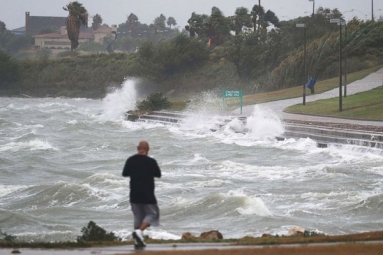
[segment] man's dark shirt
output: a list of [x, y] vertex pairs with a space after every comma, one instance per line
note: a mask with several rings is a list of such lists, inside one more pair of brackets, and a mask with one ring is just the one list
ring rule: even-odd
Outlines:
[[122, 174], [125, 177], [130, 177], [130, 202], [140, 204], [156, 204], [157, 202], [154, 192], [155, 186], [154, 181], [154, 177], [161, 178], [161, 171], [157, 163], [154, 159], [147, 156], [137, 154], [127, 159]]

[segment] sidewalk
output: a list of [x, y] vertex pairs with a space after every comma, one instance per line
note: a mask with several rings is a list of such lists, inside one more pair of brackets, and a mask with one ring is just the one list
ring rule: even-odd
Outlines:
[[[284, 109], [292, 105], [302, 104], [302, 96], [298, 98], [270, 102], [266, 103], [258, 104], [271, 109], [282, 119], [287, 120], [297, 120], [306, 121], [321, 122], [344, 123], [363, 125], [383, 126], [383, 121], [367, 121], [347, 119], [338, 118], [330, 117], [322, 117], [307, 115], [285, 113]], [[366, 91], [376, 88], [383, 85], [383, 68], [376, 72], [371, 74], [360, 80], [351, 83], [347, 85], [347, 96]], [[306, 95], [306, 102], [311, 102], [323, 99], [327, 99], [337, 97], [339, 96], [339, 87], [334, 89], [320, 94]], [[243, 106], [243, 114], [247, 116], [251, 115], [254, 109], [254, 105]], [[239, 108], [232, 112], [235, 114], [239, 114]], [[310, 94], [309, 89], [306, 89], [306, 93]]]
[[[263, 249], [267, 249], [269, 254], [270, 254], [272, 250], [277, 250], [281, 248], [301, 248], [316, 247], [320, 249], [324, 247], [328, 247], [342, 245], [349, 245], [351, 242], [328, 242], [324, 243], [316, 243], [294, 244], [282, 244], [260, 245], [235, 245], [227, 243], [193, 243], [161, 244], [150, 244], [143, 250], [134, 250], [133, 245], [116, 246], [106, 247], [99, 247], [67, 250], [63, 249], [62, 250], [54, 249], [35, 249], [25, 248], [15, 249], [22, 254], [31, 255], [88, 255], [97, 254], [101, 255], [134, 254], [145, 252], [173, 252], [169, 254], [178, 254], [187, 251], [197, 251], [203, 254], [207, 251], [214, 251], [218, 254], [224, 251], [236, 250], [251, 251], [250, 254], [254, 253], [256, 250], [260, 250], [263, 254]], [[365, 246], [370, 245], [382, 245], [383, 241], [357, 241], [352, 244], [360, 244]], [[0, 255], [12, 254], [13, 249], [0, 249]], [[271, 254], [281, 254], [277, 251]]]

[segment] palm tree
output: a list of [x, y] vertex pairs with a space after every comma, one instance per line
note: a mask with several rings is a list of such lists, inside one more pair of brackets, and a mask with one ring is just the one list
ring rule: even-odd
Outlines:
[[279, 27], [279, 20], [278, 18], [273, 11], [269, 10], [265, 13], [263, 21], [263, 26], [266, 28], [272, 24], [276, 27]]
[[138, 16], [131, 12], [127, 19], [126, 24], [128, 28], [128, 31], [126, 32], [130, 32], [131, 36], [137, 36], [138, 33], [137, 32], [139, 24], [140, 24]]
[[97, 15], [93, 16], [93, 20], [92, 25], [93, 30], [97, 30], [101, 25], [103, 21], [101, 16], [99, 14], [95, 14]]
[[167, 25], [171, 28], [172, 26], [176, 26], [177, 24], [176, 19], [175, 21], [174, 17], [168, 17], [167, 21]]
[[232, 16], [233, 26], [232, 30], [234, 30], [236, 36], [240, 34], [241, 33], [244, 26], [247, 27], [251, 27], [251, 18], [247, 8], [243, 7], [241, 7], [236, 9], [235, 15], [233, 18]]
[[160, 16], [155, 18], [155, 19], [153, 24], [154, 28], [156, 34], [159, 29], [163, 29], [165, 28], [165, 24], [166, 18], [163, 14], [160, 14]]
[[204, 33], [204, 27], [203, 29], [204, 24], [204, 20], [206, 20], [210, 17], [205, 14], [197, 14], [194, 12], [193, 12], [191, 17], [188, 21], [188, 25], [185, 26], [185, 30], [189, 32], [190, 36], [190, 37], [194, 37], [197, 33], [197, 35], [202, 37]]
[[79, 36], [80, 32], [80, 26], [83, 25], [87, 27], [88, 23], [88, 13], [85, 7], [80, 3], [76, 1], [72, 2], [71, 2], [64, 7], [63, 8], [64, 10], [69, 12], [68, 18], [67, 18], [66, 22], [66, 26], [69, 40], [71, 41], [71, 49], [72, 51], [77, 48], [79, 44], [78, 41]]

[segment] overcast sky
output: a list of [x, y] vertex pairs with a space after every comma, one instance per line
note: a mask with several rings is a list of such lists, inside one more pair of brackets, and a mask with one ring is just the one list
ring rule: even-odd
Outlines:
[[[183, 28], [193, 11], [201, 14], [210, 14], [212, 6], [215, 6], [221, 9], [226, 16], [233, 15], [237, 7], [243, 6], [251, 9], [259, 0], [77, 0], [86, 7], [90, 15], [100, 14], [106, 24], [119, 24], [125, 22], [128, 15], [132, 12], [136, 14], [141, 22], [149, 24], [153, 22], [154, 18], [163, 13], [166, 17], [173, 16], [180, 27]], [[25, 20], [25, 12], [29, 11], [32, 16], [58, 16], [65, 17], [68, 13], [61, 8], [71, 1], [69, 0], [0, 0], [0, 20], [4, 22], [9, 30], [24, 26]], [[281, 20], [285, 20], [308, 15], [312, 12], [313, 3], [308, 0], [262, 0], [261, 3], [265, 8], [274, 11]], [[315, 10], [319, 7], [338, 8], [348, 20], [355, 16], [361, 19], [365, 19], [366, 15], [371, 20], [371, 0], [315, 0]], [[374, 0], [374, 6], [375, 18], [383, 14], [383, 0]]]

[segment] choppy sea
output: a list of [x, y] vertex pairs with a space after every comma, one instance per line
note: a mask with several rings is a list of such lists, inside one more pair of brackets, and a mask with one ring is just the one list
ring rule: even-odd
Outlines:
[[[161, 226], [147, 230], [149, 237], [161, 239], [179, 239], [182, 233], [188, 231], [195, 234], [214, 229], [221, 231], [225, 238], [262, 235], [263, 233], [286, 234], [289, 228], [297, 226], [330, 234], [356, 233], [383, 229], [383, 154], [381, 150], [354, 146], [331, 146], [327, 148], [317, 148], [316, 143], [309, 139], [278, 141], [273, 137], [284, 132], [283, 122], [270, 110], [256, 106], [245, 127], [238, 119], [218, 128], [215, 114], [199, 105], [193, 105], [193, 116], [180, 125], [166, 125], [155, 123], [133, 123], [124, 120], [124, 111], [134, 108], [136, 97], [133, 80], [127, 80], [121, 89], [112, 92], [102, 100], [51, 98], [36, 99], [16, 98], [0, 98], [0, 229], [25, 241], [60, 241], [75, 240], [82, 228], [91, 220], [125, 240], [129, 238], [134, 223], [129, 203], [129, 180], [120, 176], [127, 157], [134, 154], [138, 140], [147, 139], [151, 146], [150, 155], [157, 160], [164, 176], [156, 181], [156, 192], [161, 212]], [[236, 132], [246, 128], [246, 133]]]

